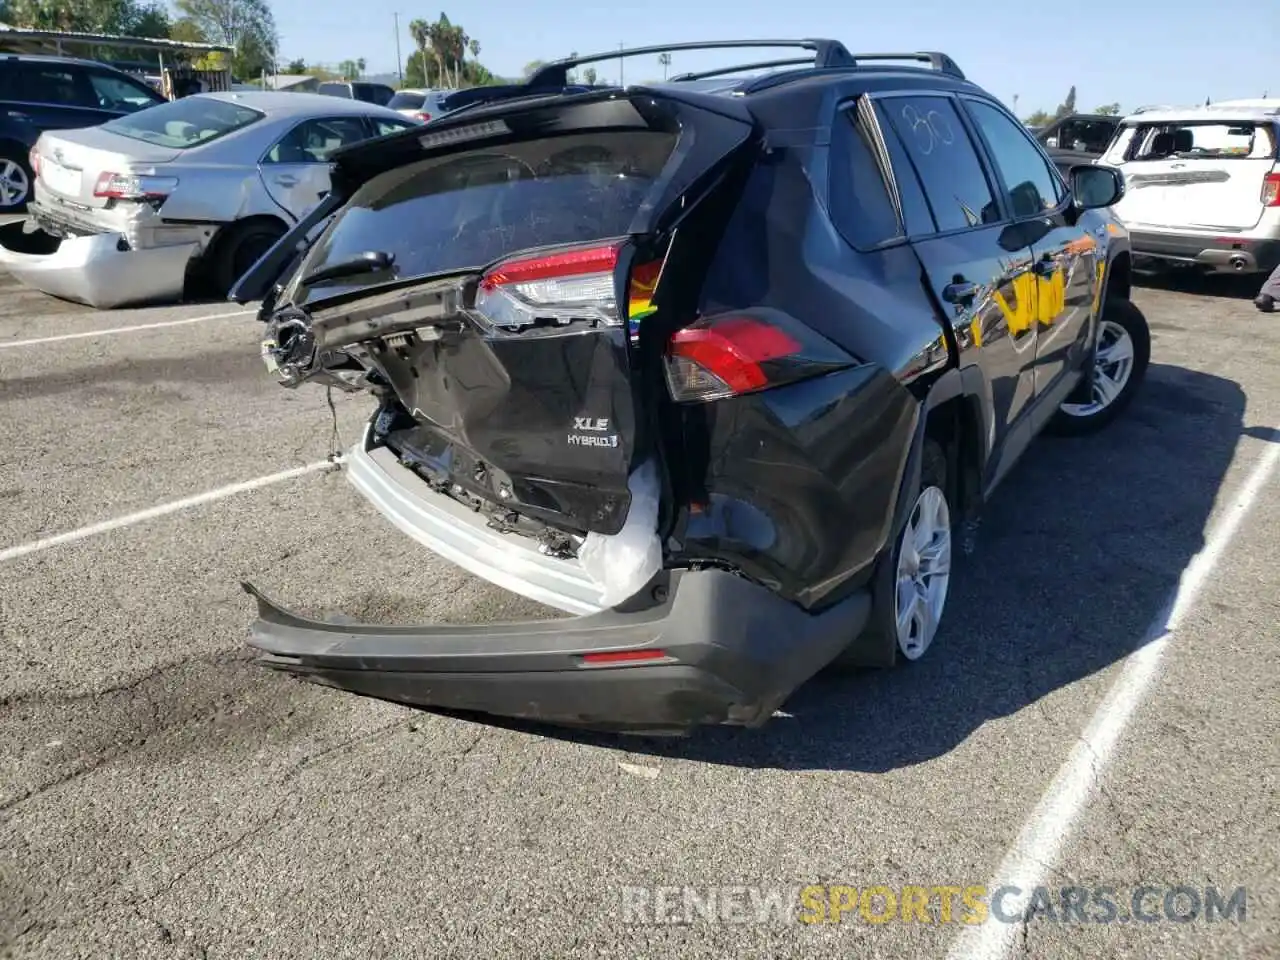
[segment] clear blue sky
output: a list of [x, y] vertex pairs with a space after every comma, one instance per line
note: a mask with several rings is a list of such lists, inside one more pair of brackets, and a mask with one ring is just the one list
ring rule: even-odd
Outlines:
[[[884, 4], [806, 0], [636, 0], [621, 3], [556, 0], [479, 0], [463, 5], [431, 0], [425, 8], [404, 0], [364, 0], [321, 8], [312, 0], [271, 0], [282, 39], [282, 58], [332, 64], [364, 56], [372, 73], [396, 69], [394, 13], [400, 14], [402, 56], [413, 51], [406, 24], [413, 18], [435, 19], [442, 9], [481, 43], [480, 61], [498, 75], [518, 76], [525, 62], [579, 53], [676, 41], [830, 35], [854, 50], [942, 50], [954, 57], [969, 77], [1009, 104], [1017, 94], [1019, 114], [1055, 107], [1075, 83], [1081, 110], [1118, 100], [1125, 109], [1148, 103], [1190, 103], [1204, 100], [1280, 95], [1280, 0], [1114, 0], [1102, 2], [1003, 0], [893, 0]], [[692, 70], [732, 62], [723, 52], [676, 54], [672, 70]], [[626, 80], [634, 82], [661, 77], [661, 68], [649, 57], [626, 60]], [[599, 66], [601, 78], [617, 80], [616, 60]]]

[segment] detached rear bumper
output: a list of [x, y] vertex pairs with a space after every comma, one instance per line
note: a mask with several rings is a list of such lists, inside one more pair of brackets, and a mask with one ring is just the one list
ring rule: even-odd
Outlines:
[[[413, 705], [628, 732], [684, 732], [698, 724], [762, 725], [795, 689], [835, 658], [863, 630], [870, 608], [869, 595], [859, 594], [820, 614], [810, 615], [762, 587], [724, 571], [672, 572], [665, 601], [631, 612], [614, 609], [575, 618], [507, 624], [396, 627], [314, 621], [290, 614], [246, 584], [245, 589], [257, 598], [258, 618], [251, 627], [250, 646], [260, 651], [262, 665], [363, 695]], [[598, 665], [585, 659], [587, 654], [656, 650], [664, 652], [663, 658]]]
[[0, 267], [7, 269], [24, 285], [60, 298], [102, 309], [145, 303], [177, 300], [182, 297], [187, 264], [199, 247], [194, 243], [137, 250], [130, 249], [122, 234], [106, 233], [60, 240], [41, 231], [26, 233], [21, 222], [0, 226]]

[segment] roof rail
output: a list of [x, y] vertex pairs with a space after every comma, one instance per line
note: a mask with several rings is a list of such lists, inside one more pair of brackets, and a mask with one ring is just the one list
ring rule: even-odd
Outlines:
[[526, 84], [529, 88], [553, 88], [567, 86], [569, 72], [578, 66], [630, 57], [693, 50], [781, 48], [813, 50], [812, 62], [808, 58], [750, 64], [691, 74], [683, 74], [674, 79], [681, 81], [706, 78], [752, 68], [811, 64], [816, 69], [849, 68], [860, 66], [862, 61], [911, 60], [926, 63], [933, 69], [960, 80], [967, 79], [954, 60], [945, 53], [934, 51], [887, 53], [872, 52], [851, 54], [843, 44], [833, 39], [811, 38], [807, 39], [789, 39], [688, 42], [629, 48], [562, 59], [545, 64], [530, 76]]
[[685, 82], [711, 78], [749, 70], [791, 66], [804, 66], [813, 64], [813, 58], [805, 57], [761, 61], [704, 71], [685, 73], [673, 77], [667, 82]]
[[816, 38], [811, 39], [764, 39], [760, 40], [687, 42], [628, 48], [562, 59], [545, 64], [530, 76], [526, 85], [531, 88], [563, 87], [568, 84], [568, 72], [581, 65], [632, 57], [693, 50], [781, 48], [813, 50], [813, 66], [823, 68], [856, 65], [854, 59], [840, 41]]
[[852, 55], [856, 62], [867, 61], [898, 60], [911, 60], [927, 63], [930, 68], [961, 80], [968, 79], [953, 59], [946, 54], [938, 51], [917, 51], [915, 52], [887, 53], [856, 53]]

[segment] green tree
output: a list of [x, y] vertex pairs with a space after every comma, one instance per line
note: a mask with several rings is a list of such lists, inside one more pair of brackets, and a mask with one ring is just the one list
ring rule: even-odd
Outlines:
[[1054, 114], [1055, 118], [1061, 118], [1067, 116], [1076, 112], [1076, 88], [1073, 84], [1069, 90], [1066, 100], [1060, 104]]
[[1120, 114], [1121, 108], [1119, 103], [1111, 103], [1100, 106], [1095, 109], [1095, 113], [1102, 115], [1112, 116], [1116, 116]]
[[16, 26], [49, 30], [102, 33], [128, 36], [167, 37], [169, 26], [169, 15], [164, 5], [154, 0], [69, 0], [63, 3], [56, 0], [7, 0], [0, 11], [0, 21]]
[[1054, 119], [1052, 115], [1043, 110], [1038, 110], [1023, 120], [1028, 127], [1041, 127], [1046, 125]]
[[274, 72], [273, 66], [278, 40], [274, 18], [267, 0], [176, 0], [175, 5], [181, 17], [191, 21], [207, 41], [232, 48], [232, 72], [241, 77], [254, 77], [265, 71]]
[[583, 72], [583, 81], [589, 86], [595, 86], [599, 77], [597, 71], [594, 67], [586, 67]]
[[493, 84], [499, 81], [477, 61], [481, 47], [478, 40], [469, 36], [461, 25], [451, 22], [443, 11], [435, 22], [418, 19], [409, 22], [408, 29], [416, 50], [405, 67], [404, 82], [406, 87], [450, 88]]
[[288, 63], [283, 72], [289, 75], [305, 75], [307, 72], [307, 65], [304, 59], [300, 58], [295, 58]]
[[547, 63], [543, 60], [533, 60], [526, 64], [523, 69], [523, 75], [527, 80], [542, 67]]

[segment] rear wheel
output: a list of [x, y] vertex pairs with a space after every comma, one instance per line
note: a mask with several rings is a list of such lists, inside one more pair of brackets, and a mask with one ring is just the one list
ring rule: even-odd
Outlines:
[[929, 650], [941, 623], [948, 595], [953, 551], [953, 517], [945, 457], [942, 447], [933, 440], [924, 441], [921, 475], [905, 524], [897, 536], [892, 552], [875, 577], [870, 620], [862, 636], [836, 662], [840, 666], [890, 665], [897, 660], [918, 660]]
[[0, 213], [12, 214], [20, 212], [25, 209], [31, 196], [33, 177], [26, 158], [21, 152], [11, 148], [0, 148]]
[[216, 238], [211, 251], [210, 278], [214, 288], [211, 294], [224, 299], [235, 284], [286, 232], [286, 228], [278, 222], [270, 220], [251, 220], [226, 227]]
[[1091, 371], [1089, 399], [1063, 403], [1048, 424], [1048, 430], [1054, 434], [1070, 436], [1092, 433], [1110, 424], [1131, 402], [1144, 377], [1150, 358], [1150, 334], [1145, 316], [1130, 300], [1111, 298], [1105, 304], [1099, 324], [1094, 365]]

